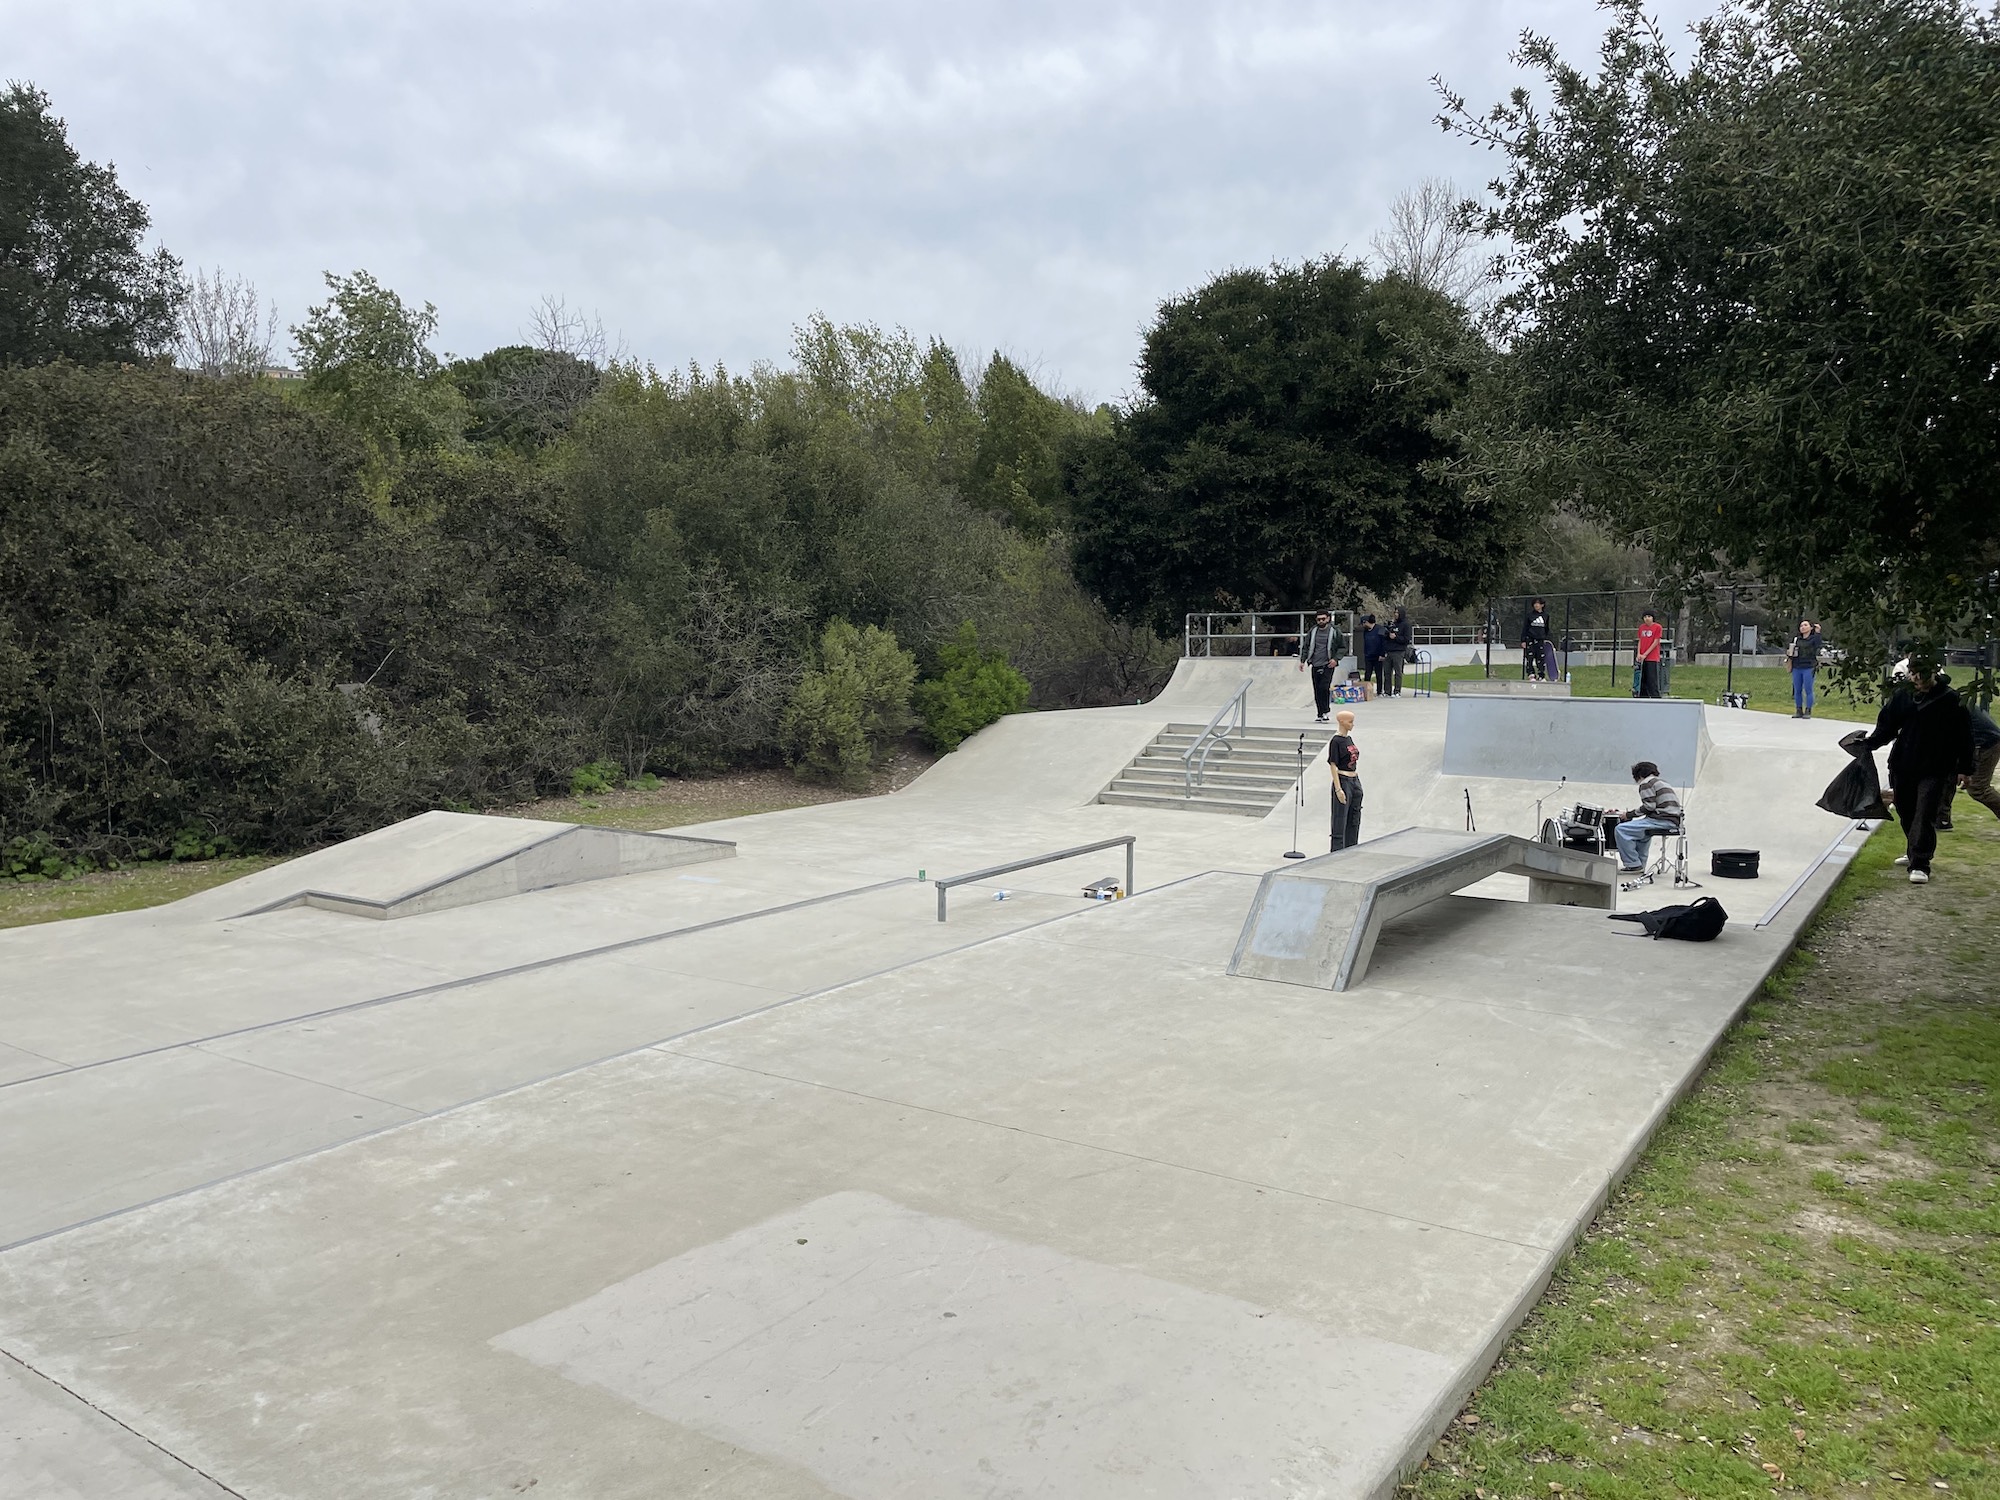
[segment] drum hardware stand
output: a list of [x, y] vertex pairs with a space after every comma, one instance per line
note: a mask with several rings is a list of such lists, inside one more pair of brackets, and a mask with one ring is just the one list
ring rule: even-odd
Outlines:
[[1566, 773], [1554, 789], [1537, 797], [1535, 817], [1535, 837], [1539, 838], [1543, 837], [1547, 826], [1543, 818], [1543, 806], [1547, 796], [1554, 795], [1559, 797], [1566, 783]]
[[1464, 789], [1465, 809], [1465, 828], [1467, 832], [1477, 832], [1474, 816], [1473, 807], [1469, 786]]
[[1294, 810], [1294, 826], [1293, 847], [1282, 856], [1287, 859], [1300, 860], [1308, 857], [1304, 852], [1297, 849], [1298, 837], [1299, 817], [1304, 798], [1303, 782], [1305, 759], [1304, 748], [1305, 734], [1301, 732], [1296, 751], [1298, 767], [1298, 779], [1295, 785]]

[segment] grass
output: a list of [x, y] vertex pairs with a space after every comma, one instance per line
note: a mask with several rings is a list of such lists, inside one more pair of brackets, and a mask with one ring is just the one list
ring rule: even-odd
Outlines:
[[[1793, 709], [1789, 671], [1782, 669], [1739, 667], [1734, 674], [1734, 691], [1748, 692], [1750, 710], [1790, 715]], [[1730, 673], [1723, 667], [1676, 664], [1671, 672], [1671, 697], [1698, 699], [1714, 704], [1723, 692]], [[1577, 696], [1630, 696], [1631, 670], [1629, 662], [1616, 669], [1607, 666], [1577, 667], [1572, 670], [1572, 693]], [[1877, 710], [1874, 702], [1859, 702], [1826, 688], [1826, 674], [1822, 671], [1815, 718], [1873, 724]], [[1436, 667], [1433, 682], [1440, 691], [1448, 682], [1485, 677], [1483, 667], [1462, 665]], [[1519, 667], [1495, 664], [1494, 675], [1519, 679]]]
[[[655, 788], [619, 790], [589, 797], [556, 798], [493, 810], [501, 815], [638, 830], [657, 830], [887, 792], [904, 785], [931, 762], [928, 755], [911, 743], [898, 749], [867, 790], [856, 791], [800, 782], [788, 772], [760, 770], [713, 777], [662, 780]], [[59, 881], [0, 881], [0, 929], [156, 907], [282, 862], [282, 855], [215, 860], [135, 865], [115, 871], [98, 871]]]
[[147, 908], [170, 902], [282, 862], [280, 857], [257, 856], [200, 861], [140, 864], [113, 871], [97, 871], [58, 881], [0, 881], [0, 929]]
[[1959, 831], [1943, 835], [1932, 886], [1912, 889], [1890, 863], [1902, 842], [1887, 831], [1869, 842], [1797, 953], [1772, 980], [1563, 1267], [1545, 1298], [1404, 1492], [1430, 1500], [1604, 1497], [1938, 1494], [2000, 1498], [2000, 949], [1985, 939], [2000, 916], [2000, 825], [1960, 801]]

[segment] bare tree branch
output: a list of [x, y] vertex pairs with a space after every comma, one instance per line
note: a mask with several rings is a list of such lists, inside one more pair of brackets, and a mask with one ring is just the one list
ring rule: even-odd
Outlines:
[[1370, 244], [1386, 270], [1437, 292], [1476, 311], [1487, 296], [1488, 279], [1477, 254], [1477, 239], [1466, 205], [1453, 184], [1445, 178], [1431, 177], [1397, 196], [1391, 206], [1389, 228], [1374, 236]]
[[175, 362], [183, 368], [211, 377], [261, 374], [271, 367], [277, 330], [276, 305], [262, 306], [256, 286], [245, 275], [229, 276], [218, 266], [212, 272], [197, 268], [180, 311], [174, 346]]

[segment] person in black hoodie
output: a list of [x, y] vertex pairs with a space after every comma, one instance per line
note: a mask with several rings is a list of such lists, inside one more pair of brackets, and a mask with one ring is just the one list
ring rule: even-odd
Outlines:
[[1927, 884], [1937, 841], [1937, 824], [1946, 807], [1947, 791], [1976, 770], [1971, 717], [1948, 679], [1924, 662], [1910, 665], [1907, 685], [1897, 690], [1880, 710], [1875, 728], [1862, 744], [1867, 751], [1890, 745], [1887, 763], [1891, 802], [1906, 835], [1906, 852], [1896, 863], [1908, 867], [1911, 884]]

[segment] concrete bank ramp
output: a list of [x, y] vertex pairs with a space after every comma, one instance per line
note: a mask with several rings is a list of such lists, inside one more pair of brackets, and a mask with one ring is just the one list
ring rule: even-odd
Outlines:
[[1180, 660], [1164, 690], [1151, 703], [1176, 710], [1176, 717], [1205, 719], [1231, 700], [1246, 678], [1254, 681], [1248, 700], [1252, 708], [1311, 710], [1313, 702], [1310, 674], [1301, 670], [1295, 658], [1218, 657]]
[[1449, 700], [1442, 769], [1447, 776], [1474, 776], [1629, 785], [1631, 764], [1644, 759], [1658, 764], [1666, 781], [1683, 788], [1695, 785], [1712, 746], [1702, 703], [1693, 700], [1533, 697], [1454, 693]]
[[541, 821], [432, 811], [209, 892], [203, 914], [229, 919], [303, 905], [374, 919], [394, 919], [463, 906], [535, 890], [731, 857], [735, 846], [724, 841]]
[[1227, 971], [1231, 975], [1345, 991], [1364, 977], [1382, 929], [1388, 921], [1499, 874], [1528, 876], [1531, 903], [1616, 908], [1615, 862], [1507, 834], [1458, 833], [1435, 829], [1411, 828], [1339, 852], [1269, 871], [1263, 876]]

